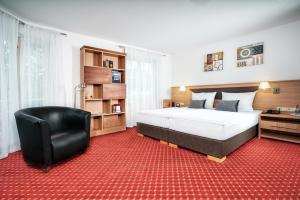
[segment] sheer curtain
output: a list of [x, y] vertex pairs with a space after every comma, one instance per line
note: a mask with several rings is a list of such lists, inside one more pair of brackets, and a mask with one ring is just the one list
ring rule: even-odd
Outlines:
[[131, 48], [126, 48], [127, 57], [126, 58], [126, 84], [127, 89], [126, 110], [127, 108], [126, 116], [127, 126], [131, 127], [136, 125], [136, 115], [138, 111], [149, 109], [155, 109], [161, 107], [159, 94], [159, 70], [161, 63], [161, 55]]
[[63, 36], [61, 34], [54, 32], [27, 25], [22, 25], [20, 28], [20, 78], [21, 82], [20, 87], [21, 107], [45, 106], [58, 105], [72, 105], [68, 101], [68, 97], [72, 96], [72, 89], [70, 89], [72, 71], [65, 73], [66, 71], [63, 65]]
[[18, 31], [18, 21], [14, 18], [4, 13], [0, 9], [0, 159], [5, 157], [11, 152], [15, 151], [19, 149], [19, 139], [18, 135], [14, 116], [14, 112], [19, 109], [19, 101], [18, 78], [17, 55]]
[[70, 66], [64, 66], [63, 57], [64, 53], [63, 50], [65, 46], [64, 38], [61, 34], [43, 29], [27, 25], [20, 25], [17, 19], [5, 13], [0, 10], [0, 159], [6, 157], [10, 153], [20, 149], [20, 145], [14, 116], [14, 112], [22, 108], [38, 106], [72, 106], [72, 70]]

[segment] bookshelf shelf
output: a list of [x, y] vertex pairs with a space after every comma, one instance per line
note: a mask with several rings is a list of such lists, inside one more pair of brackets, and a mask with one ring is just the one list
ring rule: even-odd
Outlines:
[[[87, 86], [81, 93], [81, 108], [92, 113], [91, 124], [91, 130], [90, 137], [126, 130], [126, 116], [125, 105], [126, 93], [125, 70], [125, 66], [126, 54], [121, 52], [117, 52], [104, 49], [87, 46], [84, 46], [80, 49], [81, 53], [81, 68], [80, 72], [81, 82], [85, 83]], [[119, 74], [121, 78], [120, 83], [113, 83], [112, 79], [113, 71], [121, 72]], [[113, 106], [117, 105], [120, 112], [113, 112]]]

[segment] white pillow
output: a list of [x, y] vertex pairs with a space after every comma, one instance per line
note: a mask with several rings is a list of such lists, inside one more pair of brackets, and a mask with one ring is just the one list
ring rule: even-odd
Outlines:
[[222, 100], [239, 100], [238, 109], [238, 111], [253, 111], [253, 103], [256, 93], [257, 92], [253, 92], [237, 93], [230, 93], [222, 92]]
[[216, 94], [216, 92], [204, 92], [200, 93], [192, 93], [192, 100], [206, 100], [205, 104], [205, 108], [210, 109], [214, 108], [213, 107], [214, 101]]

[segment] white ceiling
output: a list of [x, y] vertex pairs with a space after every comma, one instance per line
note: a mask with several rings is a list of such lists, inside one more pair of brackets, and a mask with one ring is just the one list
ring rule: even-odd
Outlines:
[[0, 0], [0, 5], [23, 18], [42, 24], [69, 31], [101, 38], [118, 42], [137, 46], [167, 53], [171, 53], [180, 49], [194, 48], [204, 44], [233, 37], [295, 21], [300, 20], [300, 0], [207, 0]]

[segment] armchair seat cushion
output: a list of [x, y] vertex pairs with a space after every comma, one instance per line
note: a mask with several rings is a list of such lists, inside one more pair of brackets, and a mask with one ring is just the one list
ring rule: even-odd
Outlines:
[[52, 133], [51, 138], [51, 143], [53, 151], [53, 161], [56, 162], [63, 160], [77, 153], [78, 153], [87, 147], [88, 143], [86, 136], [86, 134], [84, 130], [76, 129], [72, 129], [74, 130], [59, 131]]

